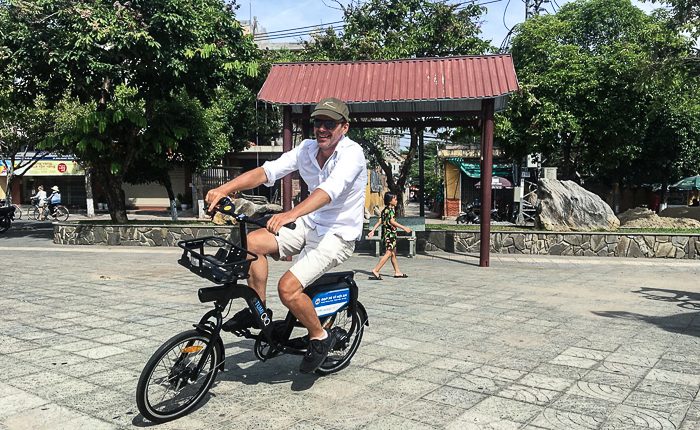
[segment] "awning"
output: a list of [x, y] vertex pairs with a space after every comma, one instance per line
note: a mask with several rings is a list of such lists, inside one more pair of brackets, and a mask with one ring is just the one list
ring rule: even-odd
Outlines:
[[[480, 179], [481, 175], [480, 164], [478, 163], [467, 162], [460, 158], [447, 158], [447, 161], [460, 168], [463, 173], [471, 178]], [[512, 164], [492, 164], [492, 172], [493, 176], [512, 176]]]

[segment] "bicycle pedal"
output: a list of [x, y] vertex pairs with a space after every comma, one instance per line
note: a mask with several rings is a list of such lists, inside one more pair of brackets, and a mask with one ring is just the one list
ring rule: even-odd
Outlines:
[[250, 331], [249, 329], [241, 329], [239, 330], [235, 330], [230, 333], [234, 334], [235, 336], [247, 338], [252, 338], [254, 337]]

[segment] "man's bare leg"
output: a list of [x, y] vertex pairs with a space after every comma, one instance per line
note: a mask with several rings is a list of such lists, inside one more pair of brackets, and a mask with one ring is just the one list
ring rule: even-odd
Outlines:
[[282, 277], [279, 282], [278, 289], [280, 299], [282, 302], [304, 326], [308, 330], [310, 339], [321, 339], [325, 337], [325, 331], [322, 327], [311, 300], [307, 295], [303, 293], [303, 286], [296, 277], [288, 270]]
[[279, 250], [277, 241], [274, 235], [268, 231], [262, 228], [250, 233], [247, 237], [248, 243], [248, 250], [258, 256], [258, 260], [251, 262], [249, 273], [248, 286], [256, 292], [264, 304], [266, 303], [266, 286], [268, 278], [268, 266], [267, 255], [277, 255]]

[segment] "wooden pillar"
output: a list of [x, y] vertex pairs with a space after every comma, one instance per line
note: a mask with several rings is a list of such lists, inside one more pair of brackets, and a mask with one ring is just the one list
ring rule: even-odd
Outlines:
[[[310, 106], [304, 106], [302, 118], [301, 123], [301, 127], [302, 135], [303, 139], [307, 139], [311, 137], [310, 111]], [[309, 194], [308, 190], [308, 186], [300, 176], [300, 201], [303, 201]]]
[[491, 185], [492, 181], [494, 118], [494, 99], [486, 99], [482, 101], [482, 128], [481, 151], [481, 166], [480, 181], [481, 185], [480, 234], [480, 267], [489, 267], [490, 241], [490, 223], [491, 219], [490, 212], [492, 204], [492, 190]]
[[418, 144], [419, 160], [419, 188], [420, 186], [419, 195], [419, 203], [420, 207], [419, 212], [419, 216], [425, 217], [424, 199], [425, 199], [424, 189], [425, 185], [424, 170], [424, 129], [421, 128], [419, 132], [418, 138], [419, 138]]
[[[287, 152], [292, 150], [292, 131], [291, 106], [283, 106], [283, 152]], [[282, 204], [284, 212], [291, 210], [292, 206], [292, 175], [289, 174], [282, 179]]]

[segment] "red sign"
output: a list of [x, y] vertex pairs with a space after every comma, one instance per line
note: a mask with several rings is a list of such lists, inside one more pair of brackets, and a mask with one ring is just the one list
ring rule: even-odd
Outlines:
[[67, 171], [67, 167], [65, 163], [59, 163], [57, 166], [57, 170], [61, 173], [65, 173]]

